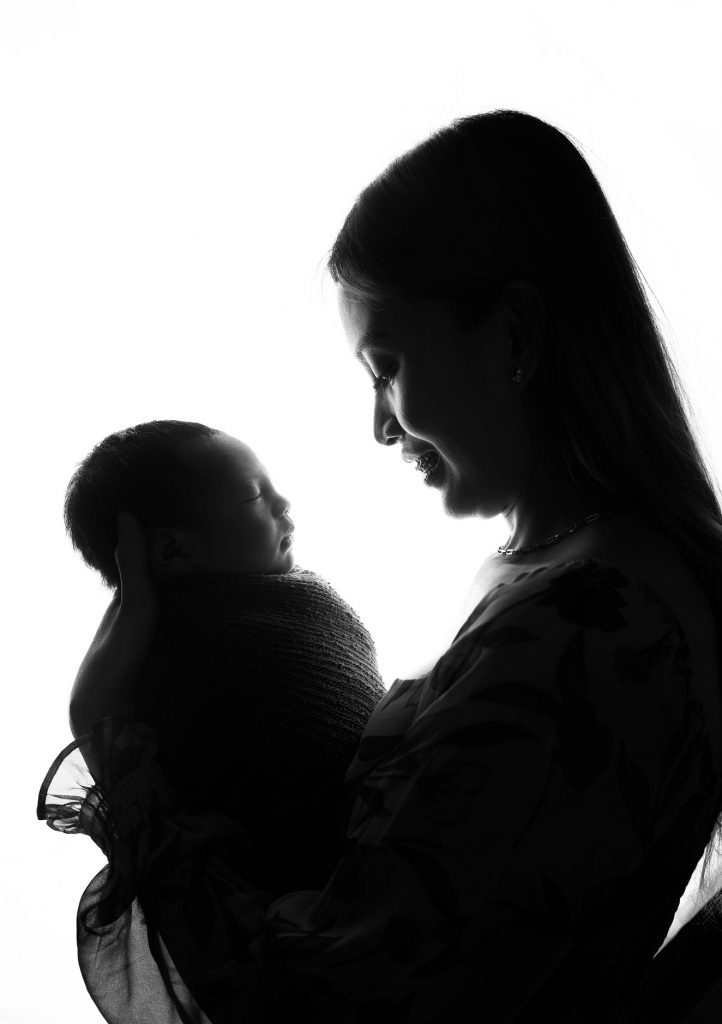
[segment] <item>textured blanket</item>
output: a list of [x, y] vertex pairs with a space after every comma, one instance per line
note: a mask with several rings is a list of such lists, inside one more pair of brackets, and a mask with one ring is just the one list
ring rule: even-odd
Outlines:
[[150, 724], [160, 745], [159, 762], [173, 785], [192, 808], [221, 811], [239, 819], [258, 840], [257, 880], [277, 891], [323, 885], [340, 852], [349, 806], [343, 776], [354, 755], [369, 716], [386, 691], [379, 676], [373, 641], [357, 615], [324, 579], [299, 567], [284, 575], [192, 574], [178, 579], [162, 591], [158, 632], [135, 693], [136, 719]]

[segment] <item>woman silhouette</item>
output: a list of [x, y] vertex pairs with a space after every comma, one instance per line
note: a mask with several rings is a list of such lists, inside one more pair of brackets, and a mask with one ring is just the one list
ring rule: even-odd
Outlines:
[[66, 807], [65, 826], [95, 833], [111, 863], [84, 894], [79, 917], [79, 952], [85, 982], [107, 1020], [138, 1021], [151, 1005], [154, 1021], [242, 1022], [299, 1019], [334, 1022], [618, 1021], [632, 1006], [699, 858], [713, 850], [722, 803], [722, 693], [716, 642], [722, 622], [722, 510], [693, 435], [684, 395], [618, 225], [591, 170], [567, 135], [528, 114], [499, 111], [457, 120], [395, 161], [359, 195], [334, 244], [328, 262], [348, 343], [375, 388], [374, 437], [416, 464], [451, 516], [506, 516], [510, 540], [480, 566], [467, 618], [450, 647], [422, 679], [396, 680], [373, 712], [346, 778], [352, 795], [344, 854], [323, 888], [270, 896], [244, 874], [245, 831], [220, 815], [189, 815], [157, 773], [147, 732], [129, 722], [128, 693], [153, 633], [154, 603], [139, 533], [126, 521], [117, 547], [123, 599], [112, 604], [76, 680], [70, 718], [97, 783], [82, 806]]

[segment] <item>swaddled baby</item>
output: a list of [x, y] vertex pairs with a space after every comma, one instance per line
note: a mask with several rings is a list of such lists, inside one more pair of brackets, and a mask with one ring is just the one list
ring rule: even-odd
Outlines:
[[118, 511], [134, 513], [144, 530], [151, 572], [159, 595], [159, 623], [153, 645], [134, 694], [136, 720], [150, 724], [158, 741], [160, 766], [192, 809], [220, 811], [240, 820], [254, 839], [253, 875], [260, 887], [279, 892], [323, 887], [341, 852], [349, 803], [343, 779], [371, 712], [386, 692], [378, 672], [373, 641], [355, 613], [320, 576], [294, 566], [289, 502], [276, 491], [265, 469], [247, 444], [201, 424], [157, 420], [111, 435], [98, 444], [76, 470], [66, 493], [65, 520], [74, 545], [111, 588], [120, 583], [114, 557]]

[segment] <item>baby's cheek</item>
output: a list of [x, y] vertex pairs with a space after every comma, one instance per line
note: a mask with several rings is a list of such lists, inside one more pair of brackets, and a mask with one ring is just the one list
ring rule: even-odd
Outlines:
[[274, 535], [274, 526], [272, 521], [268, 515], [262, 517], [258, 517], [249, 527], [245, 534], [245, 541], [248, 547], [256, 550], [261, 546], [267, 546], [270, 538]]

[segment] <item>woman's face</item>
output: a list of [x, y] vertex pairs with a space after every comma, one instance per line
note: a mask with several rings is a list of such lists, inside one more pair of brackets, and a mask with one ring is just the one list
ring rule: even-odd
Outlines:
[[380, 310], [339, 287], [339, 309], [348, 341], [370, 378], [375, 391], [373, 431], [378, 444], [398, 444], [406, 461], [431, 452], [421, 470], [438, 467], [424, 474], [427, 484], [440, 490], [448, 515], [492, 517], [513, 510], [529, 460], [528, 431], [524, 423], [517, 384], [510, 378], [516, 364], [515, 317], [509, 308], [501, 301], [474, 330], [463, 330], [441, 303], [392, 301]]

